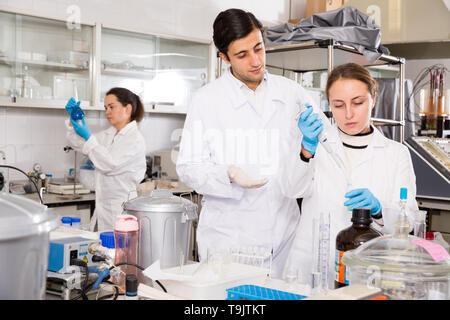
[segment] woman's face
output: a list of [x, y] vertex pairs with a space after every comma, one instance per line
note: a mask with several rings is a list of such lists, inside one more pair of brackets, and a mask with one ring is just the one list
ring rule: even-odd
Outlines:
[[130, 122], [131, 110], [132, 108], [130, 104], [126, 106], [122, 105], [117, 99], [117, 98], [114, 94], [110, 94], [105, 97], [104, 104], [105, 110], [105, 114], [110, 124], [115, 127], [119, 130], [126, 126]]
[[367, 84], [359, 80], [340, 78], [332, 84], [328, 93], [331, 110], [338, 126], [341, 130], [350, 135], [355, 135], [361, 133], [365, 133], [370, 131], [370, 124], [371, 112], [375, 102], [374, 98], [369, 91]]

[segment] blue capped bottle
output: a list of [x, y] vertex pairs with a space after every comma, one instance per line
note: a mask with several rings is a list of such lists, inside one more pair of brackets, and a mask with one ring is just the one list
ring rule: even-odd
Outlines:
[[394, 233], [395, 237], [403, 238], [408, 237], [408, 235], [410, 227], [410, 223], [408, 219], [408, 217], [406, 213], [407, 199], [407, 188], [401, 188], [400, 191], [400, 213], [398, 218], [394, 225], [395, 229]]

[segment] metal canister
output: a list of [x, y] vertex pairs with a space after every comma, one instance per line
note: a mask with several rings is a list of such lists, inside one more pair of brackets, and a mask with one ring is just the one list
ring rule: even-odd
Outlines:
[[49, 247], [49, 232], [57, 227], [60, 223], [60, 219], [54, 211], [36, 202], [16, 195], [0, 194], [0, 299], [14, 300], [31, 299], [43, 299], [45, 294]]
[[156, 261], [160, 259], [161, 268], [168, 268], [180, 265], [186, 263], [189, 256], [192, 222], [198, 219], [197, 205], [187, 199], [175, 195], [168, 189], [159, 189], [125, 202], [123, 206], [125, 214], [129, 214], [137, 217], [139, 225], [139, 239], [138, 264], [145, 268], [149, 266]]

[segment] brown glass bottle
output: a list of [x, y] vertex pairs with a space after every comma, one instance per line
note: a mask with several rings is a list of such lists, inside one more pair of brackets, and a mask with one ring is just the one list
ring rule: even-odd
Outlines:
[[382, 235], [382, 234], [371, 227], [370, 226], [373, 220], [371, 214], [371, 209], [355, 208], [352, 213], [352, 220], [353, 224], [349, 227], [340, 231], [336, 238], [335, 274], [335, 288], [339, 288], [348, 285], [348, 271], [342, 261], [342, 256], [345, 251], [354, 249], [358, 247], [362, 244], [372, 239]]

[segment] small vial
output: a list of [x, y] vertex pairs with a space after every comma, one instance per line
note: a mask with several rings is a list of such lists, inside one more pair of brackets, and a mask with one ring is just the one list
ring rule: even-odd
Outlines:
[[421, 238], [425, 238], [426, 228], [426, 216], [427, 212], [422, 210], [418, 210], [417, 212], [416, 210], [416, 214], [414, 222], [414, 236]]

